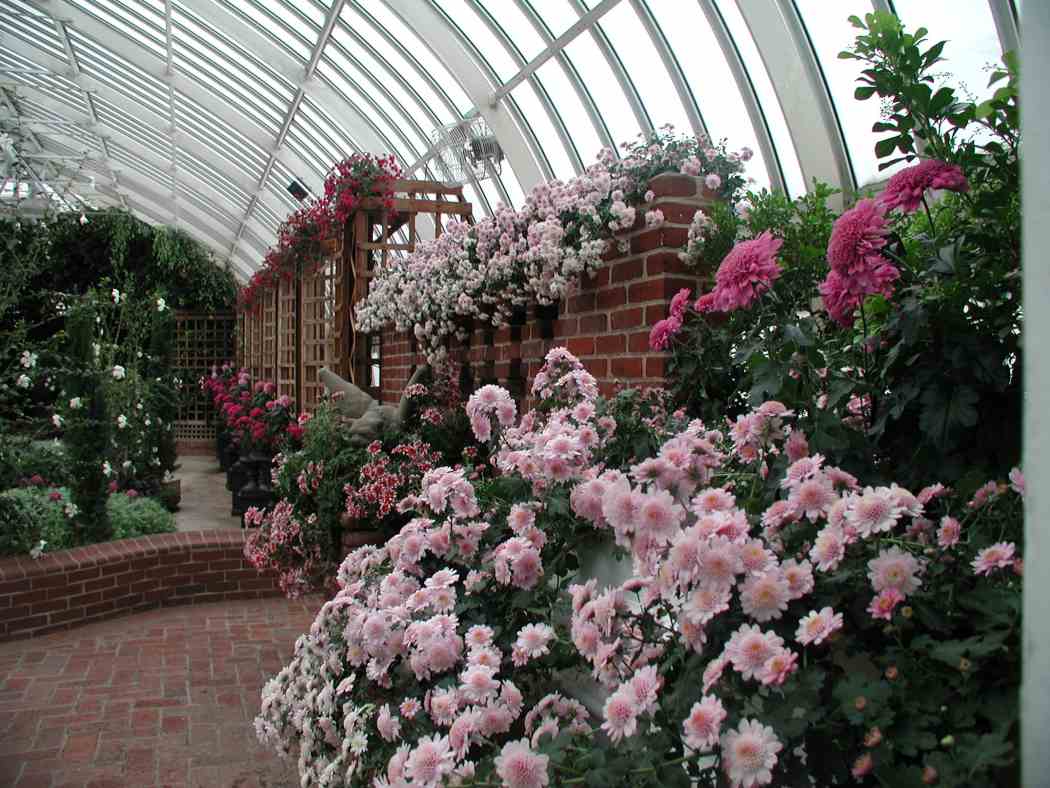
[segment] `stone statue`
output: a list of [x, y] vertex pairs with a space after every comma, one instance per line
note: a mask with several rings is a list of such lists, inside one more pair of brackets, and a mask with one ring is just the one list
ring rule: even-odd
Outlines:
[[[364, 446], [378, 438], [388, 429], [397, 430], [409, 415], [410, 399], [403, 394], [398, 405], [382, 405], [361, 389], [322, 366], [318, 376], [331, 396], [341, 392], [342, 396], [334, 399], [334, 408], [338, 414], [350, 420], [351, 424], [349, 431], [352, 446]], [[429, 373], [429, 366], [424, 365], [417, 368], [408, 382], [408, 386], [421, 382]]]

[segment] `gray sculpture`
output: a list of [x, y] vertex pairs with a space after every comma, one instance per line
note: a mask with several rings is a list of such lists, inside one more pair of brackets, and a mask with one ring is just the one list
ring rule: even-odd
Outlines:
[[[323, 366], [319, 372], [319, 377], [330, 395], [341, 393], [341, 397], [334, 399], [334, 406], [337, 413], [349, 420], [351, 424], [349, 430], [351, 445], [364, 446], [382, 435], [386, 429], [397, 430], [409, 415], [410, 399], [403, 393], [398, 406], [382, 405], [372, 397], [355, 385], [343, 379]], [[417, 368], [411, 377], [406, 387], [423, 381], [429, 374], [429, 366], [424, 365]]]

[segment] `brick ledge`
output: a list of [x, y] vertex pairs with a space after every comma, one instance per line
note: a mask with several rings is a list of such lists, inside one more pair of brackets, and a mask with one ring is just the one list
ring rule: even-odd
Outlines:
[[34, 560], [26, 556], [0, 559], [0, 641], [36, 636], [130, 613], [140, 612], [161, 606], [280, 596], [274, 574], [259, 574], [243, 556], [245, 531], [222, 529], [153, 535], [53, 552]]

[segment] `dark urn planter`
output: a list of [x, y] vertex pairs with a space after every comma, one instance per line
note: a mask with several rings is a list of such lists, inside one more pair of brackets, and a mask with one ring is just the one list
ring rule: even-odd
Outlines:
[[216, 434], [216, 455], [221, 469], [225, 471], [227, 468], [226, 453], [230, 438], [229, 433], [223, 429], [217, 429]]
[[[266, 508], [273, 504], [273, 491], [271, 486], [270, 471], [272, 464], [272, 455], [259, 451], [253, 451], [248, 456], [246, 462], [249, 471], [247, 480], [234, 496], [234, 514], [242, 516], [250, 507]], [[242, 521], [242, 527], [246, 524]]]
[[555, 303], [547, 305], [537, 305], [535, 309], [535, 313], [539, 326], [541, 339], [554, 339], [554, 321], [558, 318], [559, 304]]

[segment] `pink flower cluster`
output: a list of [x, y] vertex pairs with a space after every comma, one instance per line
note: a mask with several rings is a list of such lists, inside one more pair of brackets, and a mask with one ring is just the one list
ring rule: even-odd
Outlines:
[[516, 405], [507, 390], [495, 385], [485, 385], [472, 394], [466, 406], [466, 412], [470, 422], [473, 434], [478, 441], [485, 443], [492, 437], [492, 420], [494, 416], [499, 427], [505, 429], [515, 424], [517, 412]]
[[717, 269], [715, 289], [699, 298], [695, 305], [696, 310], [702, 313], [711, 311], [728, 312], [747, 308], [764, 292], [770, 289], [782, 272], [775, 258], [784, 242], [766, 231], [755, 238], [737, 243]]
[[917, 210], [926, 191], [932, 189], [941, 189], [959, 192], [969, 191], [969, 184], [960, 166], [934, 159], [927, 159], [900, 171], [892, 176], [877, 201], [888, 211], [899, 208], [905, 213], [911, 213]]
[[872, 199], [864, 199], [840, 216], [835, 222], [827, 249], [827, 257], [831, 270], [819, 289], [825, 308], [834, 320], [845, 327], [852, 325], [853, 314], [869, 295], [880, 294], [890, 298], [893, 292], [893, 284], [899, 277], [899, 271], [883, 253], [889, 231], [885, 208]]
[[651, 331], [649, 342], [651, 349], [662, 351], [669, 349], [672, 339], [678, 334], [682, 327], [691, 292], [688, 288], [682, 288], [673, 298], [670, 304], [668, 317], [657, 322]]

